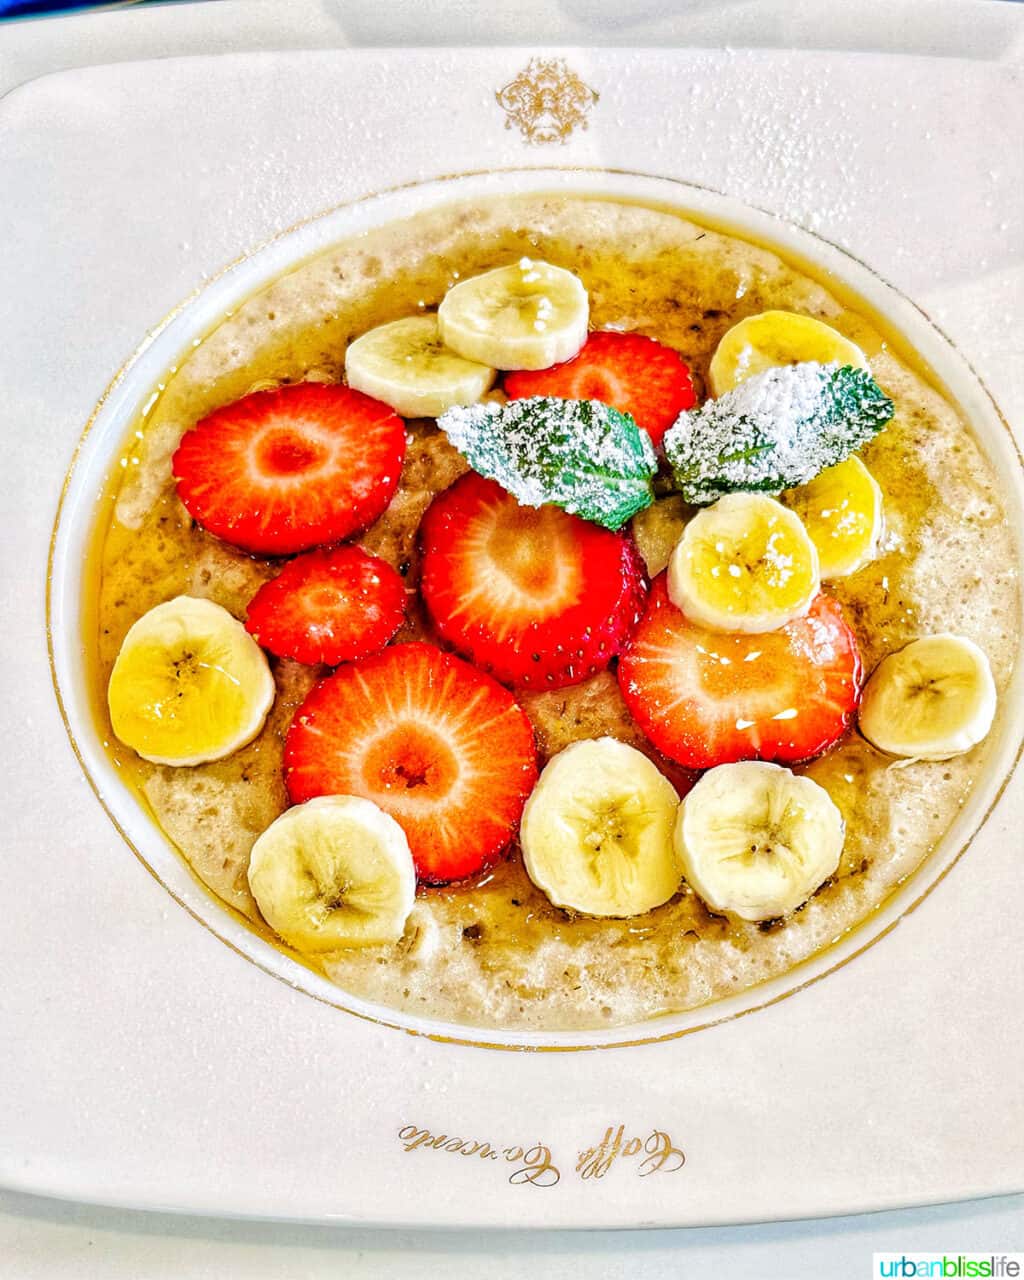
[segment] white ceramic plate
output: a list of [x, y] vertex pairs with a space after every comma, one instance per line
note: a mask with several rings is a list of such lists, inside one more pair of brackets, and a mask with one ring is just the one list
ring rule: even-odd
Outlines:
[[[12, 262], [12, 301], [34, 325], [3, 361], [18, 406], [5, 499], [14, 615], [3, 757], [12, 787], [12, 879], [20, 914], [2, 955], [13, 981], [8, 1119], [0, 1175], [19, 1186], [88, 1198], [212, 1211], [445, 1223], [675, 1223], [806, 1215], [1019, 1188], [1024, 1161], [1000, 1105], [1022, 1052], [1018, 1042], [992, 1043], [992, 1027], [1020, 995], [999, 883], [1013, 872], [1000, 834], [1020, 811], [1020, 779], [992, 811], [1020, 746], [1020, 716], [1005, 718], [986, 777], [938, 854], [864, 929], [788, 977], [698, 1013], [604, 1034], [476, 1037], [465, 1029], [408, 1018], [352, 1000], [273, 950], [210, 903], [113, 773], [89, 725], [81, 679], [80, 562], [96, 494], [117, 442], [164, 369], [227, 308], [292, 263], [354, 231], [472, 191], [563, 187], [670, 203], [816, 260], [888, 317], [936, 370], [981, 435], [1021, 501], [1019, 458], [1009, 432], [969, 365], [910, 302], [870, 269], [892, 265], [894, 229], [867, 196], [910, 163], [870, 129], [880, 92], [903, 117], [926, 91], [931, 64], [903, 60], [898, 80], [879, 59], [865, 83], [863, 59], [587, 53], [530, 72], [535, 87], [494, 97], [525, 68], [529, 54], [502, 54], [322, 55], [193, 60], [53, 77], [12, 95], [0, 113], [30, 239]], [[80, 342], [79, 379], [110, 352], [91, 332], [105, 307], [124, 352], [183, 274], [168, 243], [210, 266], [319, 207], [391, 186], [399, 189], [335, 209], [238, 261], [159, 327], [108, 389], [70, 473], [51, 549], [38, 491], [58, 488], [87, 409], [63, 357]], [[989, 254], [1010, 241], [989, 211], [1007, 212], [1015, 164], [1009, 150], [996, 167], [946, 196]], [[938, 268], [944, 223], [912, 184], [898, 226], [915, 226], [915, 250]], [[50, 549], [49, 635], [63, 714], [58, 716], [40, 627], [18, 592], [38, 606]], [[64, 732], [106, 808], [160, 883], [148, 882], [85, 788]], [[866, 267], [776, 213], [840, 235], [872, 265]], [[986, 108], [1013, 92], [995, 72], [972, 87]], [[547, 168], [426, 182], [433, 174], [518, 164]], [[73, 419], [40, 450], [34, 422]], [[944, 883], [897, 933], [890, 932], [941, 879]], [[103, 223], [127, 201], [137, 213], [131, 222]], [[537, 116], [536, 76], [555, 85]], [[34, 385], [33, 359], [53, 372]], [[333, 201], [320, 199], [327, 165]], [[813, 191], [814, 210], [791, 208]]]

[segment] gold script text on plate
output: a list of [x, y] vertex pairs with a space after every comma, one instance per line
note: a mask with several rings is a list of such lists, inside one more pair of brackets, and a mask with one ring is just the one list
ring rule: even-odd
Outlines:
[[[553, 1158], [551, 1148], [539, 1142], [527, 1147], [522, 1145], [501, 1146], [477, 1139], [469, 1139], [407, 1123], [397, 1132], [398, 1139], [406, 1153], [430, 1151], [515, 1166], [506, 1180], [513, 1186], [553, 1187], [561, 1181], [561, 1173]], [[575, 1172], [581, 1180], [602, 1179], [619, 1160], [632, 1167], [638, 1176], [646, 1177], [654, 1173], [676, 1172], [686, 1164], [686, 1157], [682, 1149], [676, 1146], [668, 1132], [654, 1129], [645, 1138], [627, 1134], [626, 1125], [608, 1126], [600, 1142], [578, 1151]]]
[[428, 1129], [409, 1124], [398, 1130], [398, 1137], [406, 1153], [421, 1150], [432, 1150], [465, 1157], [475, 1157], [482, 1160], [501, 1161], [516, 1166], [507, 1179], [512, 1186], [526, 1185], [548, 1187], [556, 1185], [562, 1176], [552, 1161], [550, 1148], [536, 1142], [530, 1147], [515, 1145], [502, 1148], [492, 1146], [490, 1142], [467, 1139], [445, 1133], [435, 1134]]
[[619, 1125], [616, 1130], [609, 1126], [600, 1143], [578, 1153], [576, 1171], [581, 1179], [602, 1178], [619, 1158], [641, 1157], [637, 1170], [639, 1177], [646, 1177], [653, 1173], [678, 1171], [686, 1162], [684, 1151], [674, 1146], [670, 1136], [666, 1131], [654, 1130], [644, 1140], [637, 1136], [626, 1137], [625, 1125]]
[[587, 129], [587, 115], [599, 97], [598, 93], [583, 82], [563, 58], [547, 59], [533, 57], [519, 74], [496, 93], [496, 100], [506, 113], [505, 128], [517, 127], [526, 143], [537, 145], [567, 142], [576, 128]]

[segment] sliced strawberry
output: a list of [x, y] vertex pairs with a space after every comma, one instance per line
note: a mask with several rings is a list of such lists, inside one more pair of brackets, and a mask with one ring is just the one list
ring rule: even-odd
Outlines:
[[284, 757], [286, 786], [293, 804], [327, 793], [367, 797], [396, 819], [405, 831], [421, 880], [439, 884], [471, 875], [497, 857], [510, 841], [537, 776], [535, 745], [531, 724], [508, 690], [459, 659], [423, 642], [392, 646], [361, 662], [345, 665], [315, 686], [295, 715], [286, 738]]
[[321, 544], [339, 541], [372, 523], [386, 508], [398, 482], [405, 451], [404, 424], [388, 406], [348, 387], [304, 383], [253, 393], [210, 414], [185, 434], [172, 460], [180, 499], [200, 525], [223, 540], [251, 552], [270, 555], [291, 554]]
[[835, 743], [847, 727], [859, 700], [862, 669], [856, 640], [836, 601], [820, 593], [807, 614], [775, 632], [763, 634], [722, 634], [694, 625], [669, 599], [664, 572], [652, 584], [647, 609], [619, 666], [618, 674], [623, 696], [636, 721], [661, 752], [689, 768], [706, 769], [727, 762], [750, 759], [796, 762], [816, 756]]
[[343, 546], [332, 550], [308, 552], [289, 562], [277, 577], [261, 586], [248, 605], [246, 628], [262, 647], [278, 656], [309, 664], [335, 665], [375, 653], [385, 646], [400, 626], [405, 614], [406, 594], [404, 581], [390, 565], [355, 546]]
[[656, 447], [681, 411], [693, 407], [695, 397], [688, 367], [674, 350], [642, 335], [600, 331], [591, 333], [579, 353], [567, 362], [539, 371], [519, 371], [506, 375], [503, 388], [510, 399], [545, 396], [573, 399], [595, 399], [631, 415], [639, 426], [647, 431]]
[[579, 682], [606, 666], [620, 649], [642, 610], [645, 585], [639, 556], [631, 540], [549, 506], [537, 509], [521, 506], [494, 481], [469, 472], [433, 501], [419, 530], [423, 548], [421, 594], [438, 634], [458, 651], [499, 680], [524, 688], [555, 688]]

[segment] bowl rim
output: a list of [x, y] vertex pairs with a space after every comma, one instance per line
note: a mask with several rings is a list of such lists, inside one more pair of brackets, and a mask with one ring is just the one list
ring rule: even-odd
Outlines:
[[1024, 753], [1024, 665], [1018, 660], [985, 755], [986, 771], [934, 851], [869, 914], [828, 946], [777, 976], [697, 1008], [603, 1030], [569, 1031], [505, 1031], [413, 1015], [351, 995], [308, 966], [296, 954], [271, 944], [237, 911], [205, 887], [133, 791], [118, 776], [100, 742], [89, 704], [81, 639], [86, 577], [81, 571], [114, 453], [162, 375], [225, 315], [277, 277], [360, 232], [466, 198], [520, 194], [573, 194], [658, 207], [751, 240], [834, 286], [882, 322], [894, 346], [912, 349], [943, 393], [971, 425], [1004, 484], [1020, 561], [1024, 544], [1024, 455], [994, 397], [966, 358], [926, 312], [861, 259], [816, 232], [709, 187], [659, 175], [594, 166], [519, 166], [440, 175], [385, 188], [311, 214], [242, 254], [206, 280], [153, 327], [113, 377], [86, 422], [63, 479], [50, 537], [46, 578], [46, 636], [51, 680], [61, 720], [80, 768], [111, 823], [139, 861], [181, 907], [224, 944], [274, 978], [324, 1004], [381, 1026], [443, 1043], [507, 1051], [566, 1052], [628, 1047], [671, 1041], [773, 1006], [844, 967], [887, 935], [928, 897], [965, 853], [996, 808]]

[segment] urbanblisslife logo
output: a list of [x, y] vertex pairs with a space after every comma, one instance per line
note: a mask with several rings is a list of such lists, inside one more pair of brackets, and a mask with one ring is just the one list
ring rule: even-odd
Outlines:
[[873, 1277], [900, 1280], [929, 1280], [933, 1277], [945, 1280], [967, 1280], [971, 1278], [1009, 1278], [1024, 1277], [1024, 1253], [997, 1254], [987, 1253], [919, 1253], [911, 1254], [875, 1253]]

